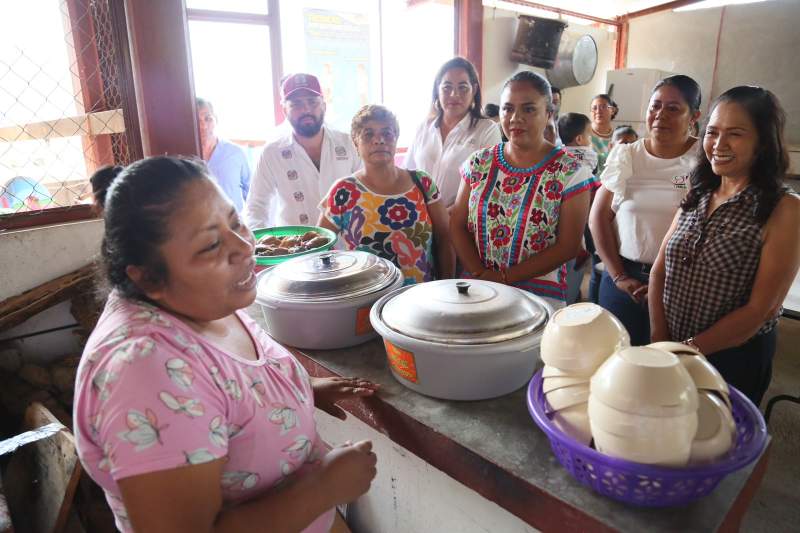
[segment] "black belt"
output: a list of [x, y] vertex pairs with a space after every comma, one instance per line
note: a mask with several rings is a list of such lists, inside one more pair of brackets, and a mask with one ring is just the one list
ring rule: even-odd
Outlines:
[[651, 264], [638, 262], [630, 260], [626, 258], [622, 257], [622, 261], [625, 268], [637, 273], [644, 275], [649, 276], [653, 265]]

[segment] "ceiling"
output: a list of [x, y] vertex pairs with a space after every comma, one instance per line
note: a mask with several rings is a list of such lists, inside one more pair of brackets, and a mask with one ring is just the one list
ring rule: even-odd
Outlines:
[[[670, 0], [530, 0], [531, 4], [539, 4], [600, 18], [610, 20], [623, 15], [656, 6], [670, 3]], [[519, 11], [530, 9], [517, 4], [501, 0], [483, 0], [483, 5]], [[763, 0], [730, 0], [726, 2], [720, 1], [713, 5], [721, 5], [727, 3], [745, 3], [749, 1], [765, 1]]]
[[[662, 4], [667, 3], [665, 0], [531, 0], [531, 3], [546, 5], [552, 7], [583, 14], [606, 19], [611, 19], [632, 12]], [[490, 5], [494, 7], [513, 9], [523, 7], [518, 5], [502, 5], [508, 3], [501, 1], [484, 0], [484, 5]]]

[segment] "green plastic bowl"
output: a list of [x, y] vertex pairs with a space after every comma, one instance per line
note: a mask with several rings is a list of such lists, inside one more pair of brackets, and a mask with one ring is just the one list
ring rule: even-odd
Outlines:
[[312, 253], [330, 250], [336, 243], [338, 239], [338, 235], [326, 228], [314, 226], [308, 226], [299, 225], [295, 226], [282, 226], [270, 228], [257, 229], [253, 231], [256, 241], [266, 236], [284, 237], [287, 236], [301, 236], [310, 231], [314, 231], [329, 239], [328, 243], [322, 246], [296, 253], [278, 256], [255, 256], [256, 264], [264, 266], [276, 265], [293, 258]]

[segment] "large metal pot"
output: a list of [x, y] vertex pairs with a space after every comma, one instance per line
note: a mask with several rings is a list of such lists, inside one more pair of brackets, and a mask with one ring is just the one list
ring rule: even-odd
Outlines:
[[595, 40], [589, 34], [581, 35], [570, 34], [564, 37], [554, 63], [547, 71], [547, 77], [551, 84], [562, 89], [586, 84], [590, 82], [595, 73], [598, 61], [598, 50]]
[[336, 349], [360, 344], [377, 336], [369, 321], [370, 308], [380, 297], [402, 286], [404, 279], [400, 270], [391, 262], [369, 253], [357, 251], [329, 251], [302, 256], [285, 262], [262, 274], [258, 281], [256, 302], [260, 305], [269, 334], [280, 343], [304, 349]]
[[403, 288], [381, 298], [372, 308], [370, 319], [375, 330], [383, 337], [391, 372], [400, 383], [422, 394], [439, 398], [455, 400], [477, 400], [501, 396], [524, 386], [531, 378], [538, 360], [540, 339], [553, 309], [544, 299], [506, 285], [478, 280], [442, 280]]

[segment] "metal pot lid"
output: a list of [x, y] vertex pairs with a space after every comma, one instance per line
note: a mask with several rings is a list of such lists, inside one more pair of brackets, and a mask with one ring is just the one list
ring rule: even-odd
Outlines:
[[402, 275], [397, 267], [387, 260], [366, 252], [356, 251], [327, 251], [298, 257], [280, 264], [265, 274], [258, 284], [257, 294], [259, 298], [269, 298], [286, 301], [327, 301], [352, 298], [379, 291], [393, 284]]
[[542, 329], [549, 317], [545, 306], [538, 302], [536, 296], [506, 285], [478, 280], [442, 280], [414, 286], [398, 293], [385, 304], [381, 311], [381, 318], [386, 326], [404, 335], [418, 339], [440, 343], [469, 345], [495, 343], [518, 338]]

